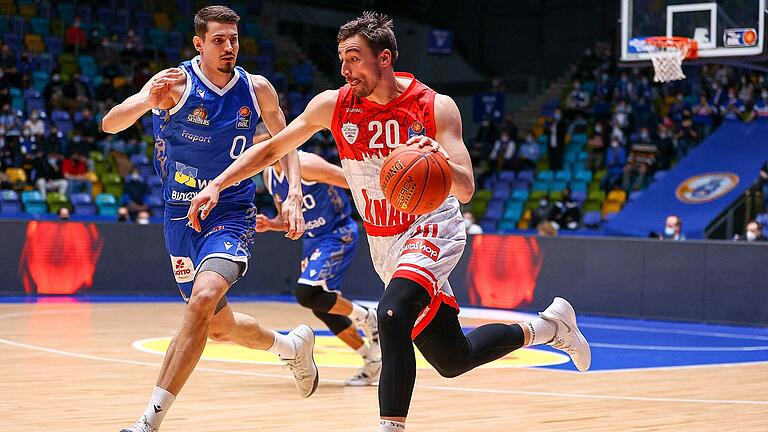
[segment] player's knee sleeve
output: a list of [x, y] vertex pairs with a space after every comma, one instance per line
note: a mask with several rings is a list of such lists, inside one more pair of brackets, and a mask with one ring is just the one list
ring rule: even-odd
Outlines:
[[[242, 270], [243, 263], [239, 263], [228, 259], [217, 257], [205, 259], [198, 269], [198, 273], [205, 271], [212, 271], [222, 276], [230, 287], [239, 279]], [[223, 295], [216, 306], [214, 314], [218, 313], [222, 309], [228, 304], [225, 295]]]
[[382, 339], [394, 333], [406, 332], [409, 338], [419, 314], [430, 302], [429, 294], [422, 286], [410, 280], [402, 278], [394, 278], [387, 287], [379, 303], [377, 310], [379, 331]]
[[336, 315], [325, 312], [313, 310], [314, 315], [324, 323], [334, 335], [337, 335], [348, 328], [352, 325], [352, 321], [348, 317], [341, 315]]
[[337, 300], [337, 294], [325, 290], [320, 286], [314, 286], [303, 284], [298, 284], [295, 290], [295, 297], [299, 304], [314, 311], [327, 312], [334, 306]]

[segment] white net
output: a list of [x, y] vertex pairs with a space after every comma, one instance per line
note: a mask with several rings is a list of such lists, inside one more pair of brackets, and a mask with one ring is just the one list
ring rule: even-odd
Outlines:
[[679, 50], [670, 48], [664, 49], [663, 48], [655, 52], [651, 52], [651, 58], [655, 71], [654, 81], [659, 82], [667, 82], [685, 79], [686, 77], [682, 70], [682, 64], [685, 54]]

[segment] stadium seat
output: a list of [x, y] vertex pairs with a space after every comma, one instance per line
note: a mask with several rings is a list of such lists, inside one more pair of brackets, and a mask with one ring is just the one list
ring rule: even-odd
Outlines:
[[546, 194], [550, 189], [550, 183], [545, 181], [534, 181], [531, 188], [533, 192], [543, 192]]
[[578, 191], [582, 191], [586, 192], [588, 189], [588, 184], [587, 182], [579, 181], [572, 181], [569, 185], [572, 192]]
[[550, 170], [542, 170], [537, 173], [536, 179], [542, 181], [550, 181], [554, 180], [554, 172]]
[[520, 181], [525, 181], [532, 182], [534, 179], [534, 172], [529, 170], [526, 170], [518, 172], [517, 176], [517, 180]]
[[525, 202], [524, 207], [525, 211], [531, 211], [539, 208], [540, 204], [539, 200], [529, 199], [529, 200]]
[[0, 193], [0, 213], [7, 216], [18, 215], [21, 213], [21, 204], [18, 195], [15, 191], [11, 190], [2, 190]]
[[481, 220], [480, 225], [484, 233], [492, 233], [496, 232], [497, 228], [497, 221], [493, 220]]
[[634, 201], [638, 199], [639, 197], [643, 195], [643, 191], [642, 190], [640, 191], [635, 191], [631, 192], [628, 198], [629, 201]]
[[505, 210], [503, 215], [504, 219], [512, 219], [519, 220], [522, 214], [524, 209], [523, 202], [519, 201], [507, 201]]
[[14, 190], [22, 190], [27, 182], [27, 177], [26, 173], [23, 169], [19, 168], [6, 168], [6, 174], [9, 178], [9, 180], [13, 185]]
[[511, 194], [511, 198], [512, 200], [523, 201], [523, 202], [527, 200], [529, 196], [529, 191], [526, 189], [513, 189]]
[[595, 229], [599, 227], [601, 222], [601, 213], [598, 211], [590, 211], [586, 212], [583, 218], [583, 225], [589, 228]]
[[116, 198], [112, 195], [107, 193], [103, 193], [98, 195], [97, 196], [95, 201], [98, 209], [98, 214], [101, 216], [116, 216], [118, 207]]
[[593, 176], [591, 171], [580, 169], [575, 172], [574, 176], [574, 180], [579, 181], [589, 182], [591, 181]]
[[46, 196], [46, 201], [48, 208], [51, 213], [57, 213], [61, 207], [66, 207], [71, 209], [70, 203], [66, 195], [62, 194], [58, 192], [49, 192]]
[[31, 191], [26, 191], [22, 192], [21, 199], [26, 213], [35, 214], [41, 214], [47, 212], [47, 206], [43, 197], [41, 193], [35, 189]]
[[757, 215], [755, 220], [763, 227], [768, 227], [768, 214], [764, 213]]
[[510, 195], [510, 189], [508, 188], [496, 186], [493, 190], [492, 196], [492, 200], [506, 200]]
[[511, 182], [515, 180], [515, 175], [514, 171], [500, 171], [497, 175], [497, 179], [501, 181], [504, 181]]
[[572, 200], [577, 202], [582, 203], [587, 200], [587, 191], [585, 190], [572, 190], [571, 196]]
[[567, 181], [565, 182], [571, 181], [572, 177], [572, 173], [568, 170], [560, 170], [562, 171], [557, 171], [555, 174], [555, 180], [562, 181]]
[[549, 193], [549, 199], [551, 202], [558, 201], [562, 200], [564, 195], [563, 194], [562, 190], [551, 190]]
[[553, 181], [549, 186], [549, 190], [552, 191], [558, 191], [562, 192], [563, 189], [567, 187], [567, 182], [563, 181]]
[[150, 208], [151, 214], [155, 216], [162, 215], [164, 210], [164, 203], [162, 199], [159, 195], [148, 195], [146, 201], [146, 205]]
[[97, 214], [97, 209], [90, 195], [86, 193], [77, 193], [72, 195], [71, 200], [72, 206], [73, 204], [75, 214], [88, 216], [92, 216]]
[[518, 220], [506, 218], [501, 220], [498, 224], [498, 230], [503, 233], [511, 232], [517, 230]]
[[73, 5], [65, 3], [58, 3], [57, 6], [58, 15], [61, 20], [67, 25], [73, 23], [75, 10]]
[[620, 211], [622, 207], [622, 203], [620, 203], [613, 201], [604, 201], [602, 207], [602, 211], [603, 219], [607, 218], [606, 217], [606, 214], [611, 213], [616, 213]]
[[607, 196], [606, 201], [616, 202], [623, 205], [626, 201], [626, 199], [627, 195], [625, 191], [621, 190], [614, 190], [609, 192]]
[[42, 37], [38, 34], [27, 34], [24, 39], [26, 48], [29, 52], [36, 53], [41, 53], [45, 51], [45, 46]]
[[601, 208], [601, 202], [587, 200], [584, 204], [582, 210], [584, 212], [596, 211], [599, 212]]
[[601, 190], [590, 190], [588, 194], [588, 200], [591, 201], [596, 201], [600, 202], [605, 201], [605, 192]]
[[493, 220], [497, 220], [501, 219], [503, 214], [504, 208], [504, 201], [492, 201], [488, 203], [488, 206], [484, 216], [485, 219]]
[[41, 17], [33, 17], [30, 19], [30, 23], [32, 31], [33, 32], [43, 36], [46, 36], [50, 34], [50, 22], [48, 19]]

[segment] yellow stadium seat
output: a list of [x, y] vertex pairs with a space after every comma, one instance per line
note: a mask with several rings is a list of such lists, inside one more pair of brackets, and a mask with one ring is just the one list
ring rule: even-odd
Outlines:
[[13, 184], [18, 182], [23, 183], [27, 183], [27, 178], [26, 174], [24, 170], [20, 168], [7, 168], [6, 173]]
[[609, 213], [615, 213], [620, 211], [622, 207], [622, 203], [621, 203], [614, 201], [605, 201], [602, 206], [602, 215], [604, 220], [606, 216]]
[[625, 191], [621, 190], [612, 190], [614, 191], [610, 191], [606, 199], [606, 201], [610, 201], [615, 202], [622, 204], [626, 202], [627, 195]]
[[156, 27], [167, 31], [171, 30], [172, 26], [170, 21], [168, 17], [165, 13], [154, 13], [154, 22]]

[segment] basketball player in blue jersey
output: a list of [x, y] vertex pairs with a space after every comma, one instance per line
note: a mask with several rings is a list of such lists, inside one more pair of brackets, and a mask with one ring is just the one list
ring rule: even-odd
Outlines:
[[[181, 323], [168, 349], [149, 403], [144, 413], [134, 425], [122, 432], [156, 432], [163, 418], [199, 360], [208, 338], [217, 341], [229, 341], [249, 348], [267, 350], [283, 359], [295, 375], [298, 390], [303, 397], [309, 397], [317, 388], [318, 374], [313, 358], [314, 334], [310, 326], [300, 325], [286, 336], [261, 326], [253, 317], [233, 311], [226, 301], [225, 293], [246, 271], [252, 243], [256, 215], [252, 203], [256, 186], [249, 180], [241, 182], [222, 197], [222, 205], [200, 233], [189, 227], [186, 215], [190, 200], [208, 183], [233, 162], [252, 142], [256, 125], [261, 117], [270, 132], [275, 134], [286, 126], [275, 90], [267, 80], [260, 76], [251, 75], [235, 64], [238, 52], [238, 15], [225, 6], [210, 6], [196, 13], [194, 44], [200, 56], [158, 73], [137, 93], [115, 107], [104, 117], [102, 127], [105, 132], [115, 133], [127, 128], [150, 109], [154, 113], [155, 135], [155, 168], [162, 178], [165, 207], [164, 233], [173, 271], [183, 297], [188, 303]], [[291, 186], [281, 207], [288, 237], [296, 239], [303, 233], [302, 198], [298, 157], [295, 153], [282, 160]]]
[[[341, 188], [349, 189], [342, 169], [311, 153], [299, 152], [301, 170], [304, 217], [306, 221], [301, 272], [295, 290], [296, 299], [303, 306], [310, 309], [341, 340], [363, 357], [364, 365], [357, 373], [345, 382], [348, 386], [365, 386], [374, 384], [380, 376], [381, 363], [376, 310], [364, 308], [343, 298], [339, 290], [345, 273], [351, 264], [358, 239], [358, 225], [350, 216], [351, 206], [346, 194]], [[289, 184], [278, 163], [264, 170], [264, 182], [278, 209], [289, 190]], [[284, 224], [280, 215], [272, 219], [260, 214], [256, 220], [256, 232], [283, 231]], [[366, 335], [367, 345], [358, 333], [358, 327]]]

